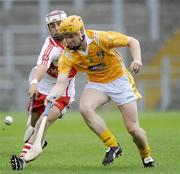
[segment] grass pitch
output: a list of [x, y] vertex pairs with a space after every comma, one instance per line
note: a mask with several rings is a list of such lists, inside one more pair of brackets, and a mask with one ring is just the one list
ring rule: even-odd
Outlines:
[[[155, 159], [157, 166], [156, 168], [147, 169], [143, 168], [141, 160], [137, 150], [125, 128], [120, 113], [112, 110], [112, 112], [99, 112], [105, 120], [108, 126], [117, 138], [123, 149], [123, 156], [115, 160], [113, 165], [109, 166], [102, 166], [101, 161], [104, 156], [106, 148], [99, 139], [86, 125], [78, 112], [68, 112], [63, 119], [59, 120], [53, 125], [49, 129], [46, 136], [49, 144], [42, 154], [33, 162], [29, 163], [23, 171], [12, 171], [9, 162], [10, 155], [19, 153], [23, 145], [22, 141], [26, 120], [26, 115], [22, 113], [0, 113], [0, 120], [1, 125], [0, 134], [0, 174], [14, 174], [18, 173], [29, 174], [76, 174], [180, 174], [180, 112], [147, 112], [141, 113], [139, 118], [141, 125], [147, 132], [152, 151], [153, 156]], [[3, 120], [5, 116], [11, 114], [15, 120], [13, 126], [5, 126]]]

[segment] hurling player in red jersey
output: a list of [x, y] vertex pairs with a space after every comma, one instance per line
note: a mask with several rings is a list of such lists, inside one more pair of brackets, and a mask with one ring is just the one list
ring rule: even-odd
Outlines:
[[[49, 35], [46, 39], [44, 44], [42, 48], [37, 62], [37, 66], [32, 69], [29, 76], [30, 88], [29, 86], [30, 103], [31, 107], [29, 107], [31, 113], [29, 117], [27, 125], [27, 129], [24, 136], [24, 141], [25, 143], [19, 156], [15, 155], [12, 155], [10, 160], [11, 164], [13, 170], [22, 170], [25, 166], [26, 162], [23, 158], [26, 153], [30, 150], [33, 144], [35, 137], [36, 133], [38, 130], [42, 117], [41, 117], [43, 113], [45, 108], [44, 103], [45, 98], [49, 93], [52, 87], [55, 85], [58, 73], [58, 61], [60, 56], [63, 52], [65, 47], [61, 38], [57, 31], [57, 28], [60, 24], [67, 16], [65, 12], [60, 10], [54, 10], [47, 14], [45, 19]], [[61, 118], [66, 111], [71, 105], [74, 100], [75, 92], [75, 79], [74, 77], [77, 73], [75, 69], [72, 69], [68, 80], [68, 84], [64, 93], [63, 96], [58, 99], [56, 104], [51, 109], [48, 116], [45, 129], [53, 123], [59, 118]], [[47, 141], [44, 140], [42, 143], [42, 148], [47, 145]]]

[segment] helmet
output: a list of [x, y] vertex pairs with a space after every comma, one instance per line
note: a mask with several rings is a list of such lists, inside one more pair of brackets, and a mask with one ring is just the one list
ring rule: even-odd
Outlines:
[[50, 23], [61, 21], [65, 19], [66, 17], [67, 19], [67, 14], [63, 11], [59, 10], [55, 10], [50, 12], [46, 15], [45, 19], [47, 27], [47, 29], [48, 31], [55, 40], [60, 40], [64, 39], [60, 36], [62, 35], [56, 34], [53, 35], [51, 32], [51, 30], [49, 26]]
[[81, 17], [79, 16], [73, 15], [66, 18], [66, 19], [61, 22], [60, 27], [59, 29], [61, 34], [70, 33], [76, 33], [80, 31], [82, 29], [84, 29], [84, 25]]
[[53, 22], [60, 21], [65, 20], [63, 19], [67, 18], [67, 15], [64, 11], [60, 10], [55, 10], [50, 12], [46, 15], [45, 20], [47, 25]]

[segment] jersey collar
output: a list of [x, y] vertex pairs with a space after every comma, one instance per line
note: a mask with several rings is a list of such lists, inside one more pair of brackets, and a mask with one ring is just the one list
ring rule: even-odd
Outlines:
[[93, 42], [93, 39], [89, 38], [87, 34], [85, 32], [85, 38], [88, 46], [89, 45]]

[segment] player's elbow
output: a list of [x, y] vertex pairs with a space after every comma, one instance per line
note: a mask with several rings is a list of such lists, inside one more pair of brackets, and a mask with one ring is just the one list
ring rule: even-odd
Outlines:
[[136, 38], [132, 37], [128, 37], [128, 46], [131, 47], [140, 47], [140, 43], [139, 42]]

